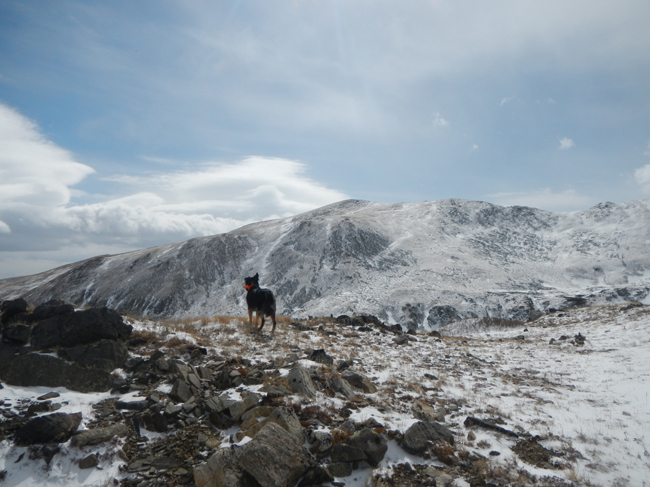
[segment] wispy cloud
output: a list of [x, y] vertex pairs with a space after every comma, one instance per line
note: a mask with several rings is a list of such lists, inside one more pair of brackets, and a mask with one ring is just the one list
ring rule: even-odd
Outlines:
[[442, 128], [447, 127], [450, 125], [448, 121], [438, 112], [436, 112], [433, 117], [433, 120], [432, 124], [434, 128]]
[[650, 164], [649, 164], [637, 169], [634, 174], [635, 179], [645, 193], [650, 193]]
[[561, 150], [567, 150], [572, 148], [576, 146], [576, 145], [573, 140], [567, 137], [562, 137], [564, 138], [560, 139], [558, 148]]
[[644, 153], [645, 156], [650, 156], [650, 141], [648, 141], [647, 145], [647, 149]]

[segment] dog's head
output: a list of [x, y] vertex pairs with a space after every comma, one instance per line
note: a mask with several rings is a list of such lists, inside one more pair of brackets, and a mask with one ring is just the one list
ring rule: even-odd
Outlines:
[[244, 286], [247, 291], [253, 289], [257, 287], [259, 287], [259, 274], [257, 273], [252, 277], [246, 277], [245, 280], [245, 284]]

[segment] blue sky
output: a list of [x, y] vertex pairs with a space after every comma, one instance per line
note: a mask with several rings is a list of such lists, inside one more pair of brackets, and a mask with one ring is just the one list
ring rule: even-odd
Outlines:
[[114, 253], [227, 231], [250, 222], [298, 213], [349, 197], [390, 203], [459, 198], [561, 211], [582, 210], [600, 202], [649, 198], [650, 184], [650, 3], [645, 0], [491, 0], [346, 1], [340, 0], [146, 1], [3, 0], [0, 4], [0, 278], [33, 273], [99, 254]]

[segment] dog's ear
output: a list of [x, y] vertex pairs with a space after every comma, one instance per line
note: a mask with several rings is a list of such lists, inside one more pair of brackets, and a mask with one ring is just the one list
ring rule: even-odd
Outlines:
[[257, 272], [254, 277], [255, 280], [259, 280], [259, 275]]

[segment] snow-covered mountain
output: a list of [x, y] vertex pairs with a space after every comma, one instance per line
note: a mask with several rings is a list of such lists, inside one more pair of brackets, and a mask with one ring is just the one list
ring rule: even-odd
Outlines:
[[32, 276], [0, 280], [0, 299], [23, 297], [34, 305], [56, 297], [79, 306], [109, 306], [121, 312], [160, 317], [178, 317], [245, 313], [244, 277], [259, 272], [261, 284], [275, 291], [279, 313], [294, 316], [367, 313], [414, 328], [434, 328], [460, 317], [481, 316], [526, 319], [533, 313], [583, 303], [595, 304], [611, 300], [646, 301], [650, 293], [650, 199], [620, 204], [604, 203], [582, 212], [554, 213], [526, 207], [504, 207], [482, 202], [452, 199], [433, 202], [402, 204], [383, 204], [351, 199], [292, 217], [248, 225], [229, 233], [116, 255], [100, 256]]

